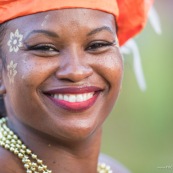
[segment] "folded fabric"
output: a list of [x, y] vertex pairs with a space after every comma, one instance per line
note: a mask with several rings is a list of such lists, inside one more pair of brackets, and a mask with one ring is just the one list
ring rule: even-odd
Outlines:
[[118, 28], [118, 37], [120, 45], [123, 45], [127, 40], [135, 35], [144, 28], [147, 19], [148, 13], [149, 10], [154, 0], [62, 0], [53, 0], [49, 1], [43, 0], [0, 0], [0, 23], [2, 23], [11, 19], [27, 15], [45, 11], [61, 9], [76, 8], [85, 8], [99, 10], [109, 13], [110, 13], [114, 15], [116, 19]]

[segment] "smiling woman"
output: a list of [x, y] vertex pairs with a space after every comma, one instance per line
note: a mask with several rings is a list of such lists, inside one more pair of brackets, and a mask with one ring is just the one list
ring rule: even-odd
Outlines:
[[[63, 2], [55, 0], [50, 5], [46, 1], [36, 0], [29, 1], [25, 0], [19, 2], [11, 1], [2, 1], [0, 4], [1, 24], [1, 83], [0, 92], [3, 96], [6, 110], [6, 118], [1, 119], [0, 124], [0, 129], [1, 133], [0, 140], [0, 166], [0, 172], [13, 173], [11, 172], [44, 173], [56, 172], [67, 173], [73, 172], [80, 173], [104, 173], [119, 172], [124, 173], [128, 171], [117, 163], [108, 157], [103, 155], [99, 158], [102, 127], [103, 123], [111, 111], [118, 96], [121, 85], [123, 73], [123, 68], [122, 57], [119, 50], [119, 44], [121, 45], [128, 39], [138, 32], [144, 25], [147, 14], [141, 14], [141, 20], [137, 19], [138, 11], [132, 15], [137, 17], [134, 25], [127, 26], [128, 22], [128, 17], [124, 11], [126, 6], [121, 2], [113, 0], [108, 3], [104, 0], [94, 1], [90, 0], [85, 2], [77, 0]], [[151, 2], [141, 1], [141, 9], [149, 9]], [[102, 164], [98, 164], [99, 160], [110, 165], [111, 167]], [[130, 4], [128, 8], [133, 7], [129, 0], [124, 2]], [[10, 13], [6, 14], [6, 8]]]

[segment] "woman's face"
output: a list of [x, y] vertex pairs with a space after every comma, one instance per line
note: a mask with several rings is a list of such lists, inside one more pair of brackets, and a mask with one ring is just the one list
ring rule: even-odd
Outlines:
[[3, 83], [7, 91], [5, 100], [8, 105], [8, 113], [9, 117], [16, 121], [54, 137], [66, 140], [71, 139], [77, 140], [86, 138], [98, 130], [110, 112], [117, 98], [121, 84], [123, 69], [122, 58], [117, 45], [116, 36], [115, 21], [112, 15], [100, 11], [85, 9], [66, 9], [35, 14], [15, 19], [9, 22], [3, 42], [2, 48], [6, 58], [6, 64], [3, 70]]

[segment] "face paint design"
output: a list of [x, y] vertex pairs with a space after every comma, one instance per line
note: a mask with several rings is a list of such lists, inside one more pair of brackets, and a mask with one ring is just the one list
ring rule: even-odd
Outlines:
[[44, 27], [46, 24], [49, 17], [49, 15], [46, 15], [44, 21], [42, 22], [41, 27]]
[[22, 48], [22, 43], [23, 35], [19, 33], [19, 30], [17, 29], [14, 34], [12, 31], [10, 34], [10, 38], [7, 44], [10, 48], [9, 49], [10, 52], [13, 52], [13, 50], [16, 54], [21, 46]]
[[119, 41], [117, 35], [116, 38], [116, 45], [119, 49]]
[[14, 83], [14, 77], [15, 77], [17, 73], [16, 66], [17, 68], [17, 63], [15, 63], [11, 60], [9, 65], [7, 65], [7, 67], [8, 75], [7, 73], [10, 83], [10, 84]]

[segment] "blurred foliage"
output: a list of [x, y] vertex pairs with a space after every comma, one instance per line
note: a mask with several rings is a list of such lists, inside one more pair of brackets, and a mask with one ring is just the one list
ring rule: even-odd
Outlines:
[[[142, 59], [142, 63], [147, 84], [147, 90], [144, 92], [140, 91], [136, 81], [132, 65], [133, 59], [130, 55], [125, 57], [125, 69], [123, 85], [118, 101], [111, 114], [104, 126], [102, 151], [115, 158], [122, 163], [134, 173], [168, 173], [173, 172], [173, 96], [173, 52], [173, 9], [172, 11], [173, 4], [173, 0], [167, 0], [163, 1], [156, 1], [154, 5], [160, 17], [162, 26], [162, 36], [157, 36], [149, 23], [143, 32], [136, 38]], [[158, 168], [160, 167], [166, 167], [164, 168]]]

